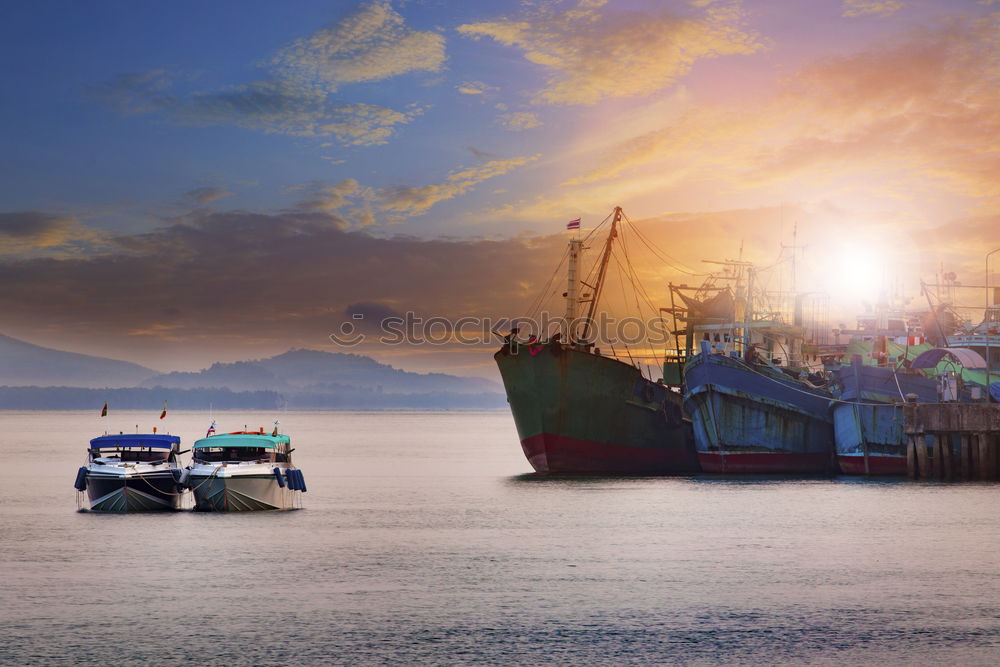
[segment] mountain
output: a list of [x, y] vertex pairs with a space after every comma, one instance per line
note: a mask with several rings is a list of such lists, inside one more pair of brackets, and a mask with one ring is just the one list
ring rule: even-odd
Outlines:
[[302, 394], [318, 395], [327, 394], [340, 394], [347, 390], [362, 390], [388, 394], [428, 394], [432, 393], [475, 394], [501, 392], [501, 386], [486, 379], [460, 377], [437, 373], [417, 373], [401, 370], [360, 355], [299, 349], [266, 359], [231, 363], [217, 363], [199, 372], [176, 372], [150, 377], [141, 384], [147, 387], [159, 386], [181, 388], [225, 387], [233, 391], [277, 390], [287, 395]]
[[127, 387], [134, 386], [153, 375], [155, 371], [133, 363], [63, 351], [42, 347], [0, 334], [0, 385], [55, 385], [91, 388], [102, 387]]
[[252, 409], [277, 408], [374, 410], [385, 409], [485, 409], [504, 407], [506, 399], [501, 386], [486, 379], [457, 377], [438, 373], [417, 373], [401, 370], [361, 355], [298, 349], [265, 359], [216, 364], [197, 372], [176, 372], [159, 374], [138, 364], [44, 348], [0, 334], [0, 409], [94, 409], [106, 400], [118, 409], [156, 409], [164, 400], [177, 409], [232, 408]]

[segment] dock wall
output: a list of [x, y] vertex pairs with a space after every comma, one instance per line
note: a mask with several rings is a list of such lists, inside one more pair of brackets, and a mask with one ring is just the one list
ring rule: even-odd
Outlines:
[[907, 438], [907, 468], [909, 478], [946, 481], [978, 480], [993, 481], [1000, 479], [1000, 403], [912, 403], [904, 404], [904, 432]]

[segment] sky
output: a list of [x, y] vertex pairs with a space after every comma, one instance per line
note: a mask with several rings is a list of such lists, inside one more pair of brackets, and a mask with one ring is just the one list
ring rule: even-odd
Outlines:
[[[1000, 0], [612, 0], [452, 2], [433, 0], [354, 2], [41, 2], [5, 4], [0, 23], [0, 313], [0, 333], [48, 346], [134, 361], [161, 370], [195, 370], [212, 362], [264, 357], [297, 347], [342, 351], [329, 338], [345, 321], [366, 325], [381, 314], [413, 314], [425, 318], [516, 317], [526, 312], [556, 267], [568, 241], [564, 223], [579, 216], [592, 229], [617, 205], [663, 253], [635, 260], [653, 301], [665, 302], [668, 281], [700, 282], [708, 259], [742, 258], [765, 264], [795, 256], [797, 289], [825, 291], [843, 313], [858, 312], [890, 277], [919, 306], [919, 282], [945, 268], [967, 284], [983, 284], [985, 254], [1000, 245]], [[492, 377], [491, 345], [386, 345], [370, 340], [352, 350], [407, 369]]]

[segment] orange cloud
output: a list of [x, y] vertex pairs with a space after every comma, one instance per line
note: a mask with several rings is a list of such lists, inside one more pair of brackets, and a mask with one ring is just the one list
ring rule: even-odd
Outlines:
[[756, 35], [741, 28], [743, 16], [738, 3], [720, 3], [706, 7], [700, 15], [685, 17], [665, 13], [651, 15], [635, 12], [603, 12], [606, 0], [582, 0], [573, 8], [562, 12], [547, 6], [522, 19], [509, 19], [461, 25], [456, 29], [461, 35], [474, 38], [488, 37], [503, 45], [521, 49], [525, 59], [549, 71], [545, 86], [533, 95], [534, 101], [541, 104], [592, 105], [603, 99], [644, 95], [666, 88], [686, 74], [697, 60], [728, 55], [754, 53], [763, 47]]
[[740, 190], [797, 184], [800, 195], [808, 183], [868, 193], [882, 186], [885, 196], [926, 195], [929, 191], [975, 199], [983, 206], [994, 206], [1000, 199], [1000, 120], [995, 111], [1000, 105], [1000, 31], [999, 14], [980, 19], [952, 19], [931, 30], [918, 31], [884, 46], [850, 56], [828, 59], [808, 66], [786, 80], [775, 96], [737, 111], [695, 104], [663, 126], [619, 142], [593, 161], [602, 166], [566, 179], [565, 186], [592, 186], [596, 183], [620, 183], [657, 173], [676, 179], [679, 173], [688, 183], [705, 179]]
[[528, 112], [512, 112], [503, 114], [498, 117], [498, 123], [506, 129], [513, 131], [520, 131], [534, 128], [543, 125], [536, 114]]
[[99, 241], [98, 234], [84, 226], [76, 216], [55, 214], [38, 211], [15, 211], [0, 213], [0, 255], [35, 256], [40, 254], [57, 255], [75, 251], [84, 246], [91, 246]]
[[505, 174], [517, 168], [536, 160], [539, 155], [513, 158], [490, 160], [479, 166], [457, 169], [448, 174], [442, 183], [420, 186], [400, 185], [378, 188], [364, 187], [354, 179], [346, 179], [334, 185], [327, 185], [317, 182], [292, 188], [308, 192], [309, 196], [297, 205], [297, 210], [312, 212], [324, 212], [330, 216], [330, 221], [342, 228], [367, 226], [375, 223], [375, 211], [383, 215], [383, 221], [391, 224], [400, 222], [406, 218], [424, 214], [437, 203], [460, 196], [482, 182]]
[[872, 15], [880, 17], [887, 17], [892, 15], [907, 5], [899, 0], [844, 0], [842, 16], [848, 18], [852, 18]]

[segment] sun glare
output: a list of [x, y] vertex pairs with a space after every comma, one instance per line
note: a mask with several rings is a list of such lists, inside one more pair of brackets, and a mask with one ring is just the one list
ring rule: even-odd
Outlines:
[[886, 258], [871, 249], [857, 246], [846, 246], [839, 249], [831, 249], [832, 254], [828, 256], [827, 268], [824, 283], [832, 301], [846, 305], [864, 302], [875, 303], [886, 286], [889, 272]]

